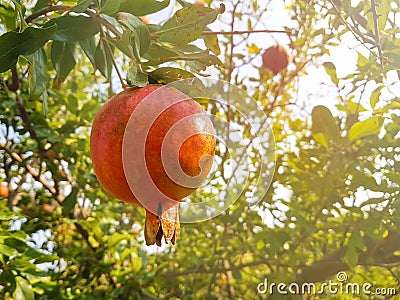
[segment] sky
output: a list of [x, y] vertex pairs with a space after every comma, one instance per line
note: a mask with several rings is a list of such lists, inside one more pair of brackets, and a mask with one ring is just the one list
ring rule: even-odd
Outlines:
[[[304, 99], [309, 102], [310, 109], [314, 106], [320, 104], [327, 105], [330, 109], [334, 108], [336, 96], [328, 87], [331, 83], [329, 77], [322, 66], [322, 60], [314, 64], [310, 64], [307, 68], [308, 74], [300, 78], [299, 85], [299, 99]], [[326, 61], [331, 61], [336, 65], [338, 76], [345, 76], [354, 71], [357, 60], [357, 55], [355, 50], [361, 51], [364, 55], [368, 55], [363, 47], [358, 46], [353, 36], [345, 36], [345, 42], [334, 49], [331, 53], [330, 57], [325, 58]], [[257, 3], [262, 7], [268, 5], [268, 10], [262, 23], [257, 25], [256, 30], [269, 29], [283, 30], [286, 27], [292, 28], [295, 26], [285, 5], [289, 5], [291, 1], [276, 0], [272, 1], [268, 0], [261, 0]], [[288, 45], [289, 41], [286, 34], [276, 33], [255, 33], [250, 35], [249, 42], [256, 44], [260, 49], [265, 49], [277, 43], [284, 45]], [[155, 14], [149, 15], [150, 19], [156, 23], [161, 23], [169, 18], [173, 15], [175, 4], [175, 0], [171, 0], [169, 7]], [[219, 21], [229, 21], [229, 14], [221, 16], [216, 22], [210, 25], [210, 28], [215, 31], [228, 30], [227, 25]], [[247, 22], [237, 22], [236, 30], [247, 30]], [[228, 11], [232, 8], [232, 4], [236, 1], [222, 1], [226, 6]], [[248, 65], [248, 75], [250, 76], [254, 73], [254, 69]], [[254, 64], [261, 65], [261, 58], [254, 60]], [[219, 5], [219, 1], [213, 1], [213, 7]], [[327, 84], [321, 91], [322, 85]], [[247, 74], [245, 69], [244, 74]]]

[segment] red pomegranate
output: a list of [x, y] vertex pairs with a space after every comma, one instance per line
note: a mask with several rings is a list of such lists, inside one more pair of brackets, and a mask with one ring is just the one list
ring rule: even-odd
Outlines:
[[8, 183], [4, 182], [3, 182], [1, 183], [0, 184], [0, 197], [5, 197], [5, 198], [9, 196], [9, 190]]
[[206, 5], [206, 3], [202, 0], [196, 0], [193, 5], [199, 7], [205, 7]]
[[262, 55], [262, 60], [263, 64], [262, 65], [263, 67], [272, 71], [274, 75], [276, 75], [287, 67], [291, 60], [291, 57], [286, 48], [281, 45], [277, 44], [273, 46], [265, 50], [265, 51]]
[[145, 16], [141, 17], [142, 22], [146, 25], [150, 24], [151, 22], [149, 17]]
[[[101, 185], [107, 192], [116, 198], [137, 205], [143, 206], [146, 210], [145, 237], [147, 246], [156, 243], [160, 247], [162, 236], [174, 245], [179, 233], [179, 222], [178, 213], [179, 201], [195, 190], [208, 174], [212, 165], [215, 145], [214, 130], [211, 121], [204, 110], [197, 102], [180, 92], [170, 87], [159, 85], [149, 85], [138, 89], [128, 89], [112, 97], [98, 112], [93, 122], [90, 143], [90, 149], [94, 170]], [[190, 183], [190, 178], [195, 178], [195, 184]]]

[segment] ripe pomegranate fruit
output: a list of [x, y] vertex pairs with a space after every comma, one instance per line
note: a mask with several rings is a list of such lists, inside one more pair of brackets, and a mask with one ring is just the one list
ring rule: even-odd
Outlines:
[[[208, 174], [212, 165], [215, 146], [214, 130], [210, 119], [200, 105], [195, 101], [177, 90], [166, 86], [150, 84], [142, 88], [136, 89], [128, 89], [114, 96], [99, 110], [93, 122], [90, 140], [90, 149], [94, 170], [101, 185], [107, 192], [116, 198], [137, 205], [143, 206], [146, 210], [145, 234], [146, 244], [151, 245], [155, 243], [160, 247], [162, 236], [168, 242], [175, 243], [180, 231], [178, 211], [180, 200], [188, 195], [196, 189]], [[188, 178], [195, 178], [195, 184], [187, 183]]]
[[142, 22], [146, 25], [150, 24], [151, 22], [149, 17], [145, 16], [141, 17]]
[[193, 5], [199, 7], [205, 7], [206, 5], [206, 3], [204, 1], [200, 0], [196, 0]]
[[9, 196], [9, 188], [7, 183], [5, 182], [4, 182], [0, 184], [0, 197], [4, 197], [5, 198]]
[[281, 45], [277, 44], [273, 46], [265, 50], [265, 51], [262, 55], [262, 60], [263, 64], [262, 65], [263, 67], [272, 71], [274, 75], [276, 75], [287, 67], [291, 60], [291, 57], [286, 48]]

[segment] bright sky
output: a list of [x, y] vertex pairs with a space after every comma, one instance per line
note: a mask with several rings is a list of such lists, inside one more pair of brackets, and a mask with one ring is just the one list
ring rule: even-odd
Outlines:
[[[325, 86], [321, 89], [323, 83], [332, 85], [328, 76], [322, 66], [322, 60], [319, 65], [311, 65], [307, 67], [308, 75], [301, 77], [299, 87], [299, 98], [309, 102], [311, 111], [312, 107], [319, 104], [323, 104], [333, 108], [334, 106], [336, 95], [331, 93], [335, 90], [329, 91], [329, 87]], [[268, 6], [268, 10], [262, 23], [258, 24], [254, 29], [258, 30], [267, 29], [273, 29], [282, 30], [286, 27], [292, 28], [297, 25], [291, 20], [289, 12], [285, 8], [285, 2], [288, 6], [288, 1], [280, 1], [261, 0], [257, 3], [262, 7]], [[346, 44], [337, 47], [331, 53], [331, 57], [325, 60], [334, 62], [337, 68], [338, 76], [344, 76], [353, 71], [357, 59], [357, 55], [354, 50], [348, 49], [355, 46], [354, 40], [350, 37]], [[249, 42], [256, 44], [260, 49], [265, 49], [273, 45], [277, 42], [283, 45], [287, 45], [289, 40], [285, 34], [277, 33], [257, 33], [250, 35]], [[149, 16], [152, 21], [157, 23], [161, 23], [172, 16], [176, 0], [172, 0], [169, 7], [160, 12]], [[226, 25], [218, 21], [210, 25], [211, 29], [217, 31], [224, 30], [229, 31]], [[242, 22], [236, 21], [236, 26], [235, 30], [247, 30], [247, 22]], [[232, 10], [232, 4], [236, 1], [223, 1], [228, 11]], [[227, 13], [219, 18], [220, 20], [229, 22], [230, 15]], [[251, 66], [247, 66], [248, 74], [254, 74], [254, 70]], [[261, 57], [253, 63], [261, 66]], [[216, 0], [214, 5], [220, 5]], [[244, 48], [239, 51], [245, 51]]]

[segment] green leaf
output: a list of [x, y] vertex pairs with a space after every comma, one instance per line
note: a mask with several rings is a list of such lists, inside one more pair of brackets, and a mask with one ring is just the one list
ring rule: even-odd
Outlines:
[[99, 102], [95, 100], [90, 100], [83, 106], [79, 113], [79, 117], [84, 120], [91, 120], [99, 108]]
[[108, 37], [107, 36], [106, 41], [110, 43], [118, 49], [127, 56], [130, 57], [132, 56], [132, 50], [133, 50], [131, 46], [131, 33], [129, 30], [125, 30], [123, 33], [121, 38], [119, 39]]
[[354, 229], [351, 233], [351, 234], [348, 240], [347, 247], [353, 248], [357, 249], [362, 250], [365, 248], [364, 242], [360, 232], [359, 229]]
[[15, 290], [13, 294], [14, 299], [23, 300], [34, 300], [34, 294], [32, 290], [32, 287], [27, 280], [20, 276], [16, 276], [15, 278], [16, 286]]
[[17, 13], [10, 4], [6, 3], [1, 3], [0, 6], [0, 23], [4, 26], [7, 31], [13, 31], [15, 30], [17, 26], [17, 21], [16, 23], [17, 17]]
[[[213, 35], [204, 35], [203, 37], [206, 47], [211, 51], [218, 56], [221, 52], [217, 35], [211, 34]], [[208, 27], [204, 28], [208, 31], [211, 31]]]
[[53, 40], [61, 42], [73, 42], [86, 39], [92, 36], [98, 32], [98, 27], [91, 17], [77, 16], [67, 16], [63, 16], [52, 19], [45, 24], [45, 28], [49, 27], [55, 24], [57, 25], [57, 30], [53, 36]]
[[24, 16], [26, 11], [26, 9], [24, 5], [23, 6], [19, 0], [10, 0], [12, 1], [14, 5], [16, 10], [19, 17], [19, 26], [21, 29], [21, 31], [23, 31], [27, 28], [29, 27], [25, 20]]
[[47, 262], [52, 262], [56, 261], [60, 259], [60, 257], [53, 255], [42, 255], [37, 259], [35, 259], [35, 264], [39, 264]]
[[384, 122], [384, 118], [380, 116], [374, 116], [366, 120], [355, 123], [350, 129], [348, 133], [348, 137], [350, 141], [354, 141], [367, 136], [379, 134]]
[[2, 285], [7, 284], [12, 284], [10, 285], [15, 286], [15, 275], [13, 273], [14, 270], [10, 269], [4, 269], [0, 275], [0, 282]]
[[358, 262], [358, 254], [357, 249], [362, 250], [364, 250], [365, 246], [363, 239], [363, 238], [360, 233], [359, 229], [355, 229], [351, 232], [350, 236], [347, 241], [347, 250], [345, 256], [345, 260], [348, 265], [348, 266], [352, 268], [356, 266]]
[[177, 60], [175, 59], [184, 55], [184, 53], [171, 48], [170, 48], [160, 44], [152, 43], [149, 48], [147, 52], [145, 53], [144, 57], [150, 61], [150, 65], [154, 64], [155, 65], [168, 61], [168, 58], [172, 58], [172, 60]]
[[8, 256], [14, 256], [18, 254], [18, 252], [15, 248], [5, 245], [1, 245], [0, 243], [0, 253], [5, 255]]
[[108, 245], [109, 248], [113, 248], [119, 243], [124, 240], [128, 240], [128, 241], [133, 237], [129, 234], [123, 234], [116, 232], [117, 233], [113, 233], [112, 235], [107, 237]]
[[354, 170], [352, 174], [352, 179], [351, 183], [354, 188], [363, 187], [370, 190], [374, 191], [378, 191], [382, 189], [382, 187], [378, 184], [377, 183], [373, 176], [357, 170]]
[[95, 65], [98, 70], [102, 73], [105, 78], [109, 80], [111, 78], [111, 74], [113, 66], [113, 57], [111, 57], [111, 54], [104, 48], [108, 46], [104, 44], [107, 43], [101, 39], [98, 44], [95, 53]]
[[385, 175], [389, 178], [389, 180], [392, 182], [400, 185], [400, 173], [390, 172]]
[[136, 253], [131, 253], [131, 260], [132, 272], [135, 273], [141, 270], [143, 263], [142, 258], [138, 257]]
[[124, 2], [123, 0], [119, 9], [120, 12], [127, 12], [137, 16], [142, 16], [154, 13], [160, 10], [165, 8], [170, 4], [170, 0], [165, 0], [161, 1], [155, 0], [134, 0], [136, 1], [129, 0], [125, 0]]
[[393, 1], [387, 0], [382, 0], [378, 1], [380, 2], [378, 6], [377, 5], [378, 24], [378, 29], [380, 30], [384, 30], [388, 19], [389, 14], [391, 10], [391, 2]]
[[68, 75], [75, 66], [76, 64], [75, 55], [76, 43], [53, 41], [51, 49], [51, 58], [53, 66], [57, 73], [57, 76], [60, 82], [64, 81]]
[[368, 64], [369, 62], [369, 60], [359, 52], [357, 52], [358, 56], [358, 58], [357, 63], [358, 67], [362, 67]]
[[126, 79], [129, 85], [139, 87], [143, 87], [147, 85], [148, 83], [148, 75], [141, 73], [139, 69], [137, 64], [134, 63], [134, 61], [132, 61], [132, 64], [130, 68], [127, 73], [127, 77]]
[[131, 45], [134, 51], [135, 56], [137, 60], [140, 60], [140, 56], [142, 56], [149, 48], [151, 39], [150, 37], [150, 33], [146, 25], [137, 17], [131, 14], [122, 12], [117, 14], [116, 19], [128, 29], [130, 30], [132, 35], [131, 38]]
[[324, 62], [323, 65], [327, 74], [330, 76], [332, 82], [336, 84], [336, 86], [339, 82], [339, 79], [338, 79], [335, 65], [331, 62]]
[[49, 1], [47, 0], [38, 0], [36, 3], [36, 4], [33, 9], [33, 12], [37, 11], [48, 6], [49, 6]]
[[312, 134], [315, 140], [325, 147], [327, 147], [331, 144], [336, 142], [340, 137], [340, 130], [338, 125], [336, 121], [327, 107], [323, 106], [315, 106], [312, 112], [312, 129], [311, 127]]
[[[223, 66], [223, 65], [219, 58], [213, 55], [206, 53], [208, 54], [203, 57], [199, 58], [188, 62], [188, 64], [191, 69], [192, 70], [196, 72], [200, 72], [204, 70], [206, 70], [207, 67], [212, 66], [212, 65]], [[185, 54], [184, 58], [188, 57]]]
[[370, 205], [375, 205], [380, 204], [385, 201], [387, 200], [387, 199], [380, 197], [378, 198], [371, 198], [361, 204], [360, 206], [363, 207]]
[[363, 112], [367, 111], [360, 103], [352, 102], [353, 101], [349, 101], [345, 104], [347, 105], [338, 105], [336, 106], [337, 108], [350, 114], [358, 114], [359, 112]]
[[121, 3], [123, 0], [104, 0], [102, 1], [101, 2], [101, 9], [100, 7], [101, 12], [105, 14], [112, 15], [118, 12], [120, 7]]
[[185, 7], [176, 12], [172, 18], [170, 19], [163, 25], [158, 33], [161, 41], [168, 42], [179, 45], [184, 45], [196, 40], [201, 36], [207, 25], [215, 21], [218, 15], [223, 12], [223, 10], [213, 9], [205, 7]]
[[44, 117], [48, 117], [48, 93], [46, 92], [45, 91], [42, 95], [42, 109]]
[[28, 247], [26, 243], [18, 238], [19, 237], [12, 237], [6, 238], [4, 241], [4, 245], [6, 245], [16, 249], [17, 251], [21, 253], [25, 252], [25, 251]]
[[190, 78], [195, 78], [194, 74], [182, 69], [170, 67], [161, 67], [163, 68], [159, 68], [152, 72], [150, 76], [154, 79], [160, 83], [165, 83], [165, 84], [179, 80]]
[[346, 263], [350, 268], [354, 268], [357, 265], [358, 261], [358, 255], [357, 251], [353, 248], [348, 248], [346, 251], [344, 259]]
[[82, 13], [95, 1], [91, 0], [81, 0], [79, 1], [78, 1], [77, 5], [70, 10], [73, 12], [78, 13]]
[[81, 40], [79, 42], [80, 46], [92, 64], [95, 68], [95, 60], [96, 44], [96, 40], [94, 36], [92, 36], [87, 39]]
[[68, 196], [64, 199], [63, 203], [62, 212], [63, 216], [68, 216], [74, 207], [77, 201], [77, 197], [79, 190], [79, 188], [78, 187], [74, 187]]
[[380, 100], [381, 92], [383, 88], [383, 86], [378, 86], [372, 93], [370, 99], [370, 104], [373, 109], [375, 108], [379, 101]]
[[30, 100], [34, 101], [38, 100], [46, 89], [47, 81], [48, 83], [49, 77], [46, 72], [47, 60], [47, 56], [45, 50], [41, 48], [33, 54], [32, 64], [30, 67], [29, 82]]
[[8, 32], [0, 36], [0, 73], [4, 72], [10, 69], [15, 66], [17, 62], [20, 55], [31, 55], [43, 46], [47, 41], [51, 39], [56, 30], [56, 26], [52, 26], [44, 29], [29, 27], [20, 33], [14, 32]]

